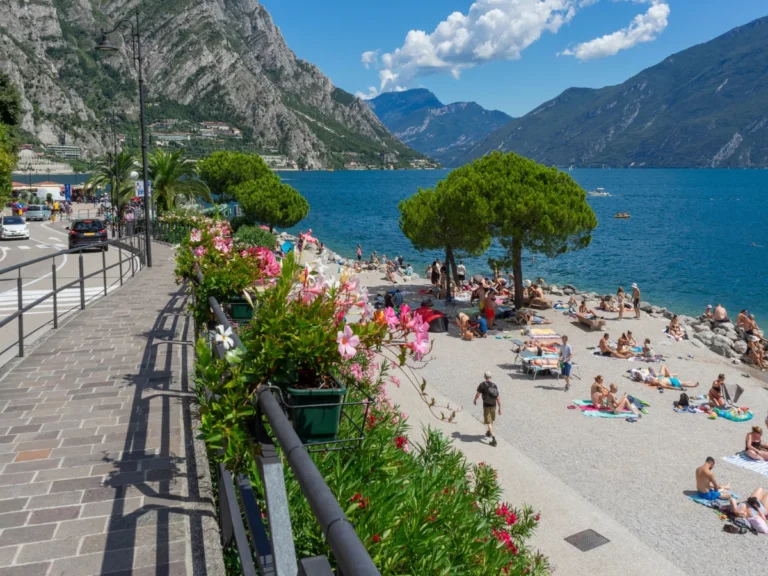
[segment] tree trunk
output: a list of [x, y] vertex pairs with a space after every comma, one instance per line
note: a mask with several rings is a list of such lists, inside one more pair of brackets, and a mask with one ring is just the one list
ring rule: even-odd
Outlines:
[[446, 291], [445, 298], [446, 302], [450, 301], [451, 293], [451, 284], [450, 263], [453, 258], [452, 250], [450, 246], [446, 246], [446, 258], [445, 262], [446, 270]]
[[522, 243], [518, 238], [513, 238], [512, 251], [514, 280], [515, 298], [515, 306], [516, 310], [520, 310], [523, 306], [523, 289], [522, 266]]
[[449, 258], [448, 262], [450, 262], [450, 267], [448, 268], [449, 274], [449, 278], [451, 275], [451, 267], [453, 271], [452, 274], [453, 281], [458, 287], [459, 285], [457, 270], [454, 253], [451, 248], [447, 253], [447, 257]]

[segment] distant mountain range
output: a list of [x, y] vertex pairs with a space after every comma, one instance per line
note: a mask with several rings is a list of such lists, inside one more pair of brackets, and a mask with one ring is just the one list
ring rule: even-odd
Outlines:
[[709, 42], [695, 46], [667, 58], [659, 64], [643, 71], [620, 85], [597, 89], [571, 88], [522, 117], [511, 121], [489, 135], [456, 160], [456, 164], [463, 164], [494, 150], [512, 151], [550, 165], [632, 167], [768, 167], [768, 16], [735, 29]]
[[385, 126], [406, 145], [440, 162], [446, 166], [455, 166], [457, 158], [464, 156], [468, 150], [495, 130], [508, 123], [512, 118], [503, 112], [495, 110], [487, 110], [474, 102], [461, 102], [444, 105], [431, 91], [424, 89], [414, 89], [405, 91], [384, 93], [368, 101], [368, 104]]

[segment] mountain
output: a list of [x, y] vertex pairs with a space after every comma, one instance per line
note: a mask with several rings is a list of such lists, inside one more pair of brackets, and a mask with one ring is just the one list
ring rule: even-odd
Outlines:
[[441, 103], [433, 93], [425, 89], [414, 89], [405, 91], [384, 93], [368, 101], [368, 104], [387, 128], [395, 134], [402, 142], [447, 166], [455, 166], [457, 157], [462, 156], [466, 151], [495, 130], [510, 121], [511, 117], [501, 111], [485, 109], [473, 102], [462, 102], [445, 105]]
[[6, 71], [22, 93], [24, 113], [22, 128], [26, 137], [42, 144], [70, 144], [85, 147], [91, 155], [102, 153], [111, 141], [105, 116], [116, 109], [120, 131], [135, 133], [138, 114], [137, 74], [132, 59], [129, 27], [125, 25], [109, 39], [120, 47], [119, 52], [97, 56], [94, 50], [102, 28], [110, 29], [121, 18], [134, 18], [134, 9], [139, 7], [148, 122], [166, 119], [185, 121], [189, 127], [204, 121], [220, 121], [242, 130], [242, 146], [286, 156], [310, 167], [341, 166], [347, 162], [407, 164], [409, 159], [424, 158], [394, 138], [363, 101], [335, 86], [317, 67], [294, 56], [265, 8], [255, 0], [67, 0], [0, 0], [0, 71]]
[[768, 167], [768, 16], [737, 28], [709, 42], [695, 46], [667, 58], [659, 64], [643, 71], [620, 85], [597, 89], [571, 88], [522, 117], [508, 123], [468, 151], [459, 161], [464, 163], [497, 149], [512, 151], [549, 165], [674, 167]]

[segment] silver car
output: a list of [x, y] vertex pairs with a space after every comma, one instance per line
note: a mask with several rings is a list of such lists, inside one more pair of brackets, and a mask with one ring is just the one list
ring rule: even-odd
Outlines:
[[27, 207], [26, 216], [26, 220], [29, 221], [37, 220], [42, 221], [51, 220], [51, 212], [46, 205], [31, 205]]
[[9, 239], [29, 239], [30, 233], [26, 223], [22, 217], [18, 216], [2, 216], [0, 219], [0, 239], [4, 240]]

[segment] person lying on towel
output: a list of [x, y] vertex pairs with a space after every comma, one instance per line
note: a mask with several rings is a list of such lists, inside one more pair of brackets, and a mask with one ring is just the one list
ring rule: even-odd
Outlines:
[[745, 502], [739, 504], [732, 496], [729, 499], [729, 507], [732, 514], [737, 517], [744, 518], [752, 529], [759, 533], [768, 534], [768, 495], [763, 488], [758, 487]]

